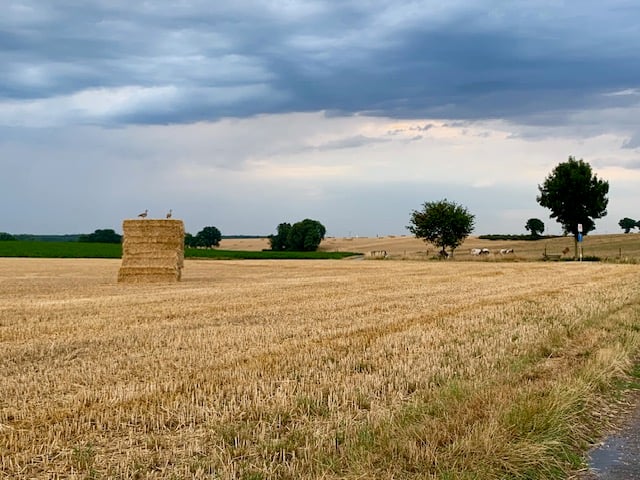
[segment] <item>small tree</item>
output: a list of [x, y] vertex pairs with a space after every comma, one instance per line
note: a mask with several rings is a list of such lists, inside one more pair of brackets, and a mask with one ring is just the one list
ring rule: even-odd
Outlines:
[[631, 218], [625, 217], [618, 222], [619, 226], [623, 229], [625, 234], [631, 233], [630, 232], [630, 230], [637, 227], [638, 226], [640, 226], [640, 222], [637, 222]]
[[571, 155], [567, 162], [560, 163], [545, 180], [543, 184], [538, 186], [540, 194], [536, 199], [540, 205], [551, 210], [551, 218], [556, 218], [566, 232], [574, 234], [574, 242], [575, 256], [577, 256], [578, 225], [582, 225], [582, 232], [586, 235], [595, 228], [594, 219], [601, 218], [607, 214], [606, 208], [608, 203], [607, 195], [609, 190], [608, 182], [598, 179], [597, 175], [593, 174], [590, 165], [582, 160], [577, 160]]
[[198, 246], [197, 245], [195, 238], [192, 234], [188, 233], [186, 233], [184, 239], [184, 243], [185, 247], [193, 248]]
[[201, 247], [210, 248], [215, 246], [219, 246], [222, 237], [220, 230], [213, 226], [209, 226], [204, 228], [199, 232], [198, 232], [195, 238], [195, 242], [197, 246]]
[[541, 236], [545, 228], [544, 223], [540, 219], [536, 218], [530, 218], [525, 225], [525, 229], [530, 232], [531, 236], [536, 238]]
[[405, 227], [417, 237], [436, 246], [441, 248], [441, 256], [447, 257], [446, 248], [450, 246], [452, 255], [455, 250], [473, 230], [475, 217], [464, 207], [445, 199], [440, 201], [424, 203], [422, 211], [412, 211], [410, 220], [412, 225]]

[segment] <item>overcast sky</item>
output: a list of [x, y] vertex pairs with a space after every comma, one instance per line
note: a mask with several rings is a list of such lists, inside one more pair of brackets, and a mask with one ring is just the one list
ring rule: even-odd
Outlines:
[[410, 213], [425, 202], [446, 198], [466, 206], [476, 217], [476, 233], [523, 233], [527, 218], [540, 217], [551, 234], [562, 230], [536, 202], [537, 187], [558, 163], [573, 155], [590, 163], [599, 177], [610, 181], [608, 216], [596, 222], [596, 233], [618, 233], [621, 217], [640, 218], [640, 4], [635, 0], [446, 0], [385, 1], [379, 0], [237, 0], [228, 3], [203, 0], [4, 0], [0, 22], [0, 229], [13, 233], [88, 233], [102, 227], [121, 231], [122, 221], [148, 209], [151, 217], [163, 217], [170, 208], [192, 234], [211, 224], [226, 234], [271, 234], [279, 223], [312, 218], [324, 223], [330, 236], [407, 234]]

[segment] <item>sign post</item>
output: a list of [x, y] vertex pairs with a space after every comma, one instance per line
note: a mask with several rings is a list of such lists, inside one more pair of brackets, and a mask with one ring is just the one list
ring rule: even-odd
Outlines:
[[577, 236], [577, 240], [579, 247], [579, 258], [580, 262], [582, 262], [583, 256], [582, 242], [583, 238], [582, 231], [583, 233], [583, 226], [581, 223], [577, 224], [577, 229], [578, 233]]

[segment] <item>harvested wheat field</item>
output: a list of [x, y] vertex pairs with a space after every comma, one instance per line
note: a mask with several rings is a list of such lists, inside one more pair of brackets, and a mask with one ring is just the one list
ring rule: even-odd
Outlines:
[[[550, 255], [556, 255], [564, 259], [573, 258], [574, 248], [574, 237], [543, 238], [535, 241], [517, 240], [485, 240], [471, 235], [454, 253], [455, 260], [510, 261], [522, 261], [541, 260], [545, 252]], [[399, 236], [390, 235], [377, 237], [329, 237], [322, 241], [319, 250], [326, 251], [356, 252], [365, 254], [384, 250], [390, 259], [430, 259], [436, 256], [439, 249], [434, 246], [412, 236], [407, 235]], [[624, 263], [640, 263], [640, 234], [619, 234], [597, 235], [586, 235], [582, 245], [584, 257], [597, 257], [604, 261]], [[220, 249], [257, 251], [269, 248], [269, 241], [265, 238], [246, 238], [242, 239], [222, 239]], [[485, 248], [492, 252], [488, 255], [479, 257], [470, 255], [470, 249]], [[504, 255], [499, 253], [501, 249], [513, 249], [515, 252]], [[562, 254], [566, 248], [568, 253]]]
[[385, 262], [331, 261], [186, 261], [182, 283], [145, 285], [116, 283], [119, 260], [0, 259], [0, 478], [299, 479], [428, 479], [564, 478], [582, 465], [581, 454], [604, 430], [618, 407], [612, 394], [622, 391], [640, 348], [640, 271], [637, 266], [589, 263]]

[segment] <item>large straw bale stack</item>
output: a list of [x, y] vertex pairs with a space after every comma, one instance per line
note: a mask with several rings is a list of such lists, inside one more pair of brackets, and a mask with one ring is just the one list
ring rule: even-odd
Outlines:
[[184, 226], [182, 220], [166, 219], [129, 219], [123, 221], [123, 249], [122, 262], [118, 276], [118, 282], [135, 283], [180, 282], [184, 259]]

